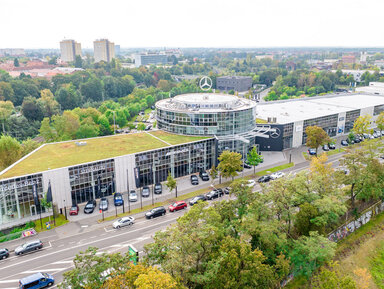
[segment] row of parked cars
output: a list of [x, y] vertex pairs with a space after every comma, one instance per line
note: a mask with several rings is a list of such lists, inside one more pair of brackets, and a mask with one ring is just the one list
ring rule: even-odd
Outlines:
[[265, 183], [285, 176], [285, 173], [283, 172], [276, 172], [274, 173], [273, 173], [269, 175], [265, 175], [259, 178], [258, 181], [260, 183]]

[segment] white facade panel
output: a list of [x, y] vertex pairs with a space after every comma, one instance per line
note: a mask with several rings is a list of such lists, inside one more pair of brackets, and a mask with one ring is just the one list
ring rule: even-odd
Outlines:
[[303, 130], [304, 122], [305, 121], [297, 121], [299, 122], [294, 122], [293, 133], [292, 143], [292, 147], [297, 147], [302, 145]]
[[132, 155], [128, 155], [120, 157], [114, 159], [115, 163], [115, 172], [116, 180], [115, 178], [116, 186], [116, 192], [123, 193], [123, 192], [127, 192], [128, 188], [127, 187], [128, 183], [127, 182], [127, 176], [128, 174], [129, 190], [136, 189], [136, 184], [134, 175], [135, 161], [135, 154], [130, 154]]
[[53, 202], [57, 204], [59, 208], [64, 208], [64, 206], [68, 207], [72, 206], [71, 191], [68, 168], [61, 168], [57, 169], [43, 172], [43, 188], [44, 192], [47, 192], [48, 188], [49, 181], [51, 181], [51, 186], [52, 192]]

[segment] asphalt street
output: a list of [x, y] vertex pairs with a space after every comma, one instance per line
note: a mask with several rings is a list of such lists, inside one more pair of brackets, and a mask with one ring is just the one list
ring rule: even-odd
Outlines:
[[[38, 235], [44, 244], [43, 249], [21, 256], [16, 256], [12, 251], [9, 258], [0, 261], [0, 288], [17, 288], [19, 279], [33, 273], [40, 272], [46, 272], [52, 274], [55, 278], [57, 284], [62, 281], [62, 277], [64, 272], [72, 268], [73, 264], [72, 260], [80, 251], [84, 251], [90, 246], [98, 247], [100, 252], [127, 252], [129, 244], [133, 245], [141, 254], [145, 244], [151, 242], [155, 232], [165, 229], [166, 227], [175, 222], [177, 218], [189, 210], [189, 206], [188, 209], [173, 213], [167, 212], [167, 215], [150, 220], [146, 220], [143, 213], [136, 215], [136, 222], [131, 226], [122, 228], [117, 230], [112, 228], [112, 221], [99, 224], [94, 220], [101, 217], [95, 216], [93, 218], [81, 218], [53, 231]], [[294, 174], [301, 170], [308, 168], [309, 162], [305, 161], [298, 164], [291, 168], [284, 170], [287, 174]], [[342, 156], [340, 154], [329, 157], [329, 162], [333, 162], [334, 167], [338, 165], [338, 159]], [[229, 199], [228, 194], [216, 200]], [[15, 242], [6, 245], [13, 246], [12, 250], [18, 244]], [[261, 190], [258, 183], [253, 190]], [[197, 187], [191, 187], [194, 191]], [[210, 184], [205, 184], [206, 188]], [[251, 169], [248, 173], [254, 170]]]

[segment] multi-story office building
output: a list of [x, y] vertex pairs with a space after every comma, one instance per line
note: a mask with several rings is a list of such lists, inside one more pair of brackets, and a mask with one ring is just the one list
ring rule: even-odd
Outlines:
[[115, 59], [115, 46], [113, 42], [111, 42], [107, 39], [102, 39], [98, 40], [94, 40], [94, 56], [95, 62], [105, 61], [106, 62], [110, 62], [114, 57]]
[[61, 58], [61, 60], [67, 62], [74, 62], [77, 55], [81, 56], [82, 55], [81, 50], [81, 44], [73, 40], [64, 40], [60, 42]]
[[241, 92], [249, 90], [252, 86], [252, 77], [244, 76], [224, 76], [222, 77], [217, 77], [216, 82], [216, 88], [220, 90], [226, 91], [230, 91], [231, 90]]
[[135, 62], [135, 66], [138, 67], [142, 65], [159, 64], [167, 64], [168, 59], [167, 55], [163, 54], [151, 54], [143, 53], [141, 54], [137, 54], [134, 56]]

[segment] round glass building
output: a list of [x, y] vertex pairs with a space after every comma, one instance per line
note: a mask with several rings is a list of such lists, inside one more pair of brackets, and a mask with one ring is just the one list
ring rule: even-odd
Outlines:
[[244, 138], [248, 148], [254, 145], [255, 141], [255, 137], [250, 133], [256, 127], [256, 102], [232, 95], [212, 93], [193, 93], [179, 95], [172, 98], [161, 100], [156, 103], [157, 119], [158, 128], [173, 133], [187, 135], [199, 135], [216, 136], [219, 141], [219, 152], [226, 149], [242, 152], [244, 148], [243, 144]]

